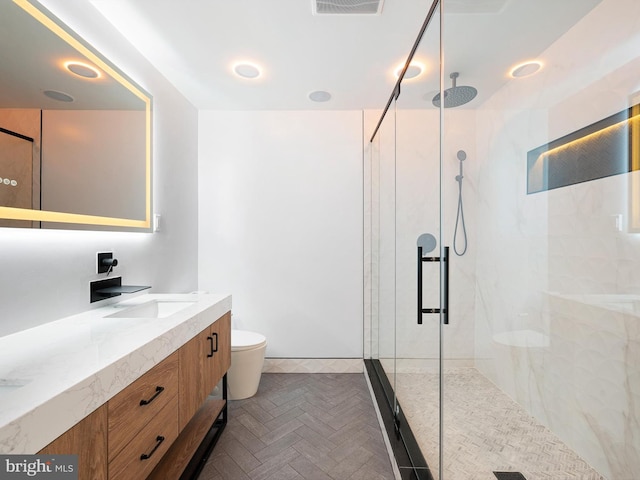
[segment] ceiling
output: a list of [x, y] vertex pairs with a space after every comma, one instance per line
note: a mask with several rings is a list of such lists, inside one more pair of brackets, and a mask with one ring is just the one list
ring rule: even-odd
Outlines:
[[[394, 69], [405, 61], [432, 2], [428, 0], [384, 0], [381, 15], [313, 15], [312, 0], [89, 0], [93, 5], [199, 109], [249, 110], [380, 109], [384, 107], [395, 83]], [[466, 108], [475, 108], [509, 80], [508, 71], [515, 63], [538, 57], [547, 47], [602, 0], [444, 0], [445, 88], [449, 86], [448, 73], [459, 71], [458, 85], [474, 85], [479, 95]], [[415, 56], [428, 66], [425, 75], [402, 89], [412, 106], [424, 106], [439, 89], [438, 60], [439, 17], [435, 16]], [[250, 61], [260, 66], [263, 75], [253, 80], [239, 78], [232, 73], [232, 64], [241, 60]], [[329, 92], [332, 99], [320, 103], [311, 101], [307, 96], [316, 89]]]

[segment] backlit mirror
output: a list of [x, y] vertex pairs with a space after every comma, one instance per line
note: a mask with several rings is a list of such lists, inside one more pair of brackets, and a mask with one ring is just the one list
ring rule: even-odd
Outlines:
[[81, 228], [146, 231], [150, 229], [151, 199], [151, 96], [147, 93], [39, 4], [31, 0], [4, 1], [0, 2], [0, 156], [0, 227]]

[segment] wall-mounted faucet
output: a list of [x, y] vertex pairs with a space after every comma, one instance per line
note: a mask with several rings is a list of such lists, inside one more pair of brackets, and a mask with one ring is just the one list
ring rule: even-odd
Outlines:
[[[123, 294], [134, 293], [143, 290], [151, 288], [150, 286], [128, 285], [122, 285], [122, 278], [118, 276], [116, 277], [107, 278], [90, 282], [90, 301], [91, 303]], [[118, 260], [113, 257], [113, 252], [97, 252], [97, 274], [104, 273], [108, 275], [118, 264]]]

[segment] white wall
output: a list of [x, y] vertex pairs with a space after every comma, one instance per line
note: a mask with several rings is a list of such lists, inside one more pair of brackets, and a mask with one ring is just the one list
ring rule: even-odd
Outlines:
[[228, 112], [202, 111], [199, 117], [199, 289], [232, 292], [234, 301], [232, 326], [264, 333], [268, 339], [267, 357], [284, 358], [362, 358], [362, 116], [361, 112]]
[[[197, 111], [85, 0], [45, 0], [45, 5], [153, 95], [154, 210], [163, 214], [163, 230], [154, 234], [13, 229], [0, 229], [0, 335], [5, 335], [95, 307], [89, 301], [89, 282], [96, 278], [95, 267], [97, 250], [114, 250], [120, 264], [117, 268], [125, 283], [152, 285], [155, 292], [186, 292], [197, 288]], [[117, 186], [112, 194], [118, 195]]]

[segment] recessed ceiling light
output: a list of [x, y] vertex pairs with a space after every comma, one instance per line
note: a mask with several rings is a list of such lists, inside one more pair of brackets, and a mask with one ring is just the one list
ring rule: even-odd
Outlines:
[[538, 72], [542, 66], [542, 62], [538, 61], [531, 61], [522, 63], [512, 68], [510, 72], [510, 76], [514, 78], [520, 78], [532, 75]]
[[315, 102], [325, 102], [330, 100], [331, 98], [331, 94], [326, 91], [322, 91], [318, 90], [320, 91], [315, 91], [310, 93], [309, 96], [310, 99]]
[[259, 77], [261, 73], [260, 69], [256, 65], [245, 62], [241, 62], [243, 63], [238, 63], [234, 65], [233, 69], [236, 74], [237, 75], [244, 78], [253, 79]]
[[47, 97], [57, 101], [66, 102], [73, 102], [74, 98], [71, 96], [63, 92], [52, 90], [46, 90], [42, 92]]
[[88, 64], [74, 61], [70, 61], [65, 63], [64, 65], [67, 70], [76, 75], [84, 78], [91, 79], [99, 78], [101, 76], [100, 71], [96, 68]]
[[[410, 79], [415, 78], [422, 74], [426, 69], [425, 65], [419, 62], [412, 61], [407, 68], [403, 79]], [[404, 67], [404, 63], [395, 69], [395, 77], [398, 79]]]

